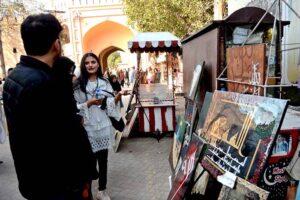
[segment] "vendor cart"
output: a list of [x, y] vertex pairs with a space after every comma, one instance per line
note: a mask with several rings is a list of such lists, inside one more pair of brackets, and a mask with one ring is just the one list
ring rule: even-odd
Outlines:
[[[135, 94], [135, 101], [136, 99], [135, 109], [138, 109], [139, 132], [144, 133], [156, 133], [171, 132], [175, 130], [175, 106], [174, 93], [173, 68], [172, 63], [168, 62], [169, 59], [166, 59], [166, 66], [163, 70], [159, 71], [155, 69], [153, 81], [145, 81], [145, 77], [147, 72], [141, 69], [141, 53], [148, 52], [159, 54], [157, 52], [166, 52], [168, 56], [178, 56], [181, 50], [181, 46], [180, 39], [168, 32], [144, 32], [136, 35], [133, 39], [128, 42], [128, 46], [131, 52], [137, 54], [137, 69], [136, 82], [133, 89], [133, 94]], [[165, 81], [160, 81], [164, 78]]]

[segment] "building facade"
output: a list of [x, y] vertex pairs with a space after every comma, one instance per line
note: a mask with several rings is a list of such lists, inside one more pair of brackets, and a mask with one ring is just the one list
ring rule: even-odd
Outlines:
[[71, 58], [79, 65], [81, 58], [84, 53], [91, 52], [95, 53], [99, 58], [104, 72], [107, 67], [107, 59], [109, 55], [115, 51], [119, 51], [121, 56], [122, 62], [127, 64], [129, 66], [135, 65], [135, 55], [130, 53], [128, 49], [127, 42], [134, 36], [134, 31], [127, 24], [127, 18], [123, 11], [123, 2], [120, 0], [74, 0], [56, 1], [52, 0], [45, 3], [45, 9], [59, 16], [62, 22], [64, 28], [63, 35], [63, 43], [64, 55]]

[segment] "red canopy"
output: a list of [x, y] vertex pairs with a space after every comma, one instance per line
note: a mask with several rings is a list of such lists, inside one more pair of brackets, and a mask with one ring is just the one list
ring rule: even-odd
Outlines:
[[181, 44], [180, 39], [175, 36], [169, 32], [146, 32], [142, 33], [139, 33], [132, 39], [128, 42], [128, 48], [129, 48], [131, 52], [155, 52], [159, 51], [164, 52], [180, 52], [181, 50]]

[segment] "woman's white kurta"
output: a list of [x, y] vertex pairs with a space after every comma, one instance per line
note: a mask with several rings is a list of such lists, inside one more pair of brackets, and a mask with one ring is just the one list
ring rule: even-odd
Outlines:
[[87, 132], [88, 136], [93, 152], [96, 152], [105, 149], [111, 148], [114, 144], [114, 133], [115, 129], [114, 129], [108, 116], [113, 117], [118, 120], [121, 118], [121, 115], [118, 108], [118, 104], [115, 103], [114, 97], [108, 94], [104, 96], [108, 97], [107, 98], [107, 108], [103, 111], [99, 106], [93, 105], [89, 107], [87, 105], [87, 100], [88, 100], [94, 97], [97, 85], [101, 90], [105, 90], [109, 92], [113, 93], [113, 89], [108, 81], [98, 78], [98, 81], [93, 81], [95, 82], [88, 81], [86, 88], [87, 95], [79, 88], [74, 91], [74, 97], [77, 102], [77, 106], [80, 111], [79, 113], [83, 118], [84, 122], [84, 126]]

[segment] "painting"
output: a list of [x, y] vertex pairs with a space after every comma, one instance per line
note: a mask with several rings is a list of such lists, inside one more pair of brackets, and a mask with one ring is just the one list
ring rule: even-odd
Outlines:
[[266, 44], [257, 44], [255, 45], [248, 45], [241, 47], [227, 48], [226, 52], [227, 54], [227, 74], [228, 80], [233, 81], [244, 82], [242, 83], [238, 83], [228, 82], [228, 90], [234, 92], [244, 93], [258, 95], [263, 95], [263, 88], [258, 85], [264, 85], [265, 78], [266, 64]]
[[250, 200], [248, 199], [255, 200], [265, 200], [268, 198], [269, 192], [264, 190], [260, 188], [255, 185], [248, 182], [247, 181], [240, 178], [237, 178], [236, 185], [234, 189], [232, 189], [226, 186], [223, 186], [219, 195], [219, 196], [218, 200], [231, 200], [235, 199], [242, 200]]
[[180, 165], [179, 171], [178, 172], [175, 176], [172, 186], [171, 190], [168, 196], [168, 200], [182, 200], [184, 197], [189, 185], [192, 180], [192, 179], [196, 165], [198, 162], [199, 157], [202, 151], [202, 149], [206, 143], [205, 141], [195, 134], [193, 134], [190, 139], [190, 140], [186, 145], [187, 149], [186, 147], [184, 151], [181, 151], [182, 157], [183, 159]]
[[190, 124], [191, 124], [193, 115], [194, 106], [195, 102], [191, 100], [187, 99], [186, 100], [185, 114], [184, 117], [185, 115], [185, 120]]
[[211, 100], [212, 100], [212, 93], [210, 92], [206, 92], [203, 105], [202, 106], [199, 116], [199, 117], [196, 129], [198, 133], [198, 130], [203, 128], [205, 120], [207, 115]]
[[[287, 173], [287, 168], [296, 152], [298, 141], [298, 129], [290, 129], [288, 130], [281, 130], [277, 137], [277, 138], [274, 144], [272, 154], [268, 160], [267, 165], [264, 171], [260, 181], [259, 180], [258, 186], [270, 192], [269, 199], [287, 199], [288, 188], [290, 184], [290, 179]], [[296, 154], [298, 158], [299, 154]]]
[[201, 162], [202, 166], [209, 171], [211, 175], [215, 178], [227, 171], [247, 180], [252, 183], [257, 184], [262, 173], [268, 157], [271, 152], [271, 148], [285, 112], [287, 104], [286, 100], [277, 99], [222, 91], [215, 91], [204, 125], [201, 136], [209, 142], [208, 148], [204, 153], [204, 157]]
[[207, 188], [207, 186], [209, 179], [209, 173], [203, 168], [201, 164], [196, 165], [195, 176], [194, 182], [195, 180], [195, 185], [193, 187], [191, 192], [192, 194], [196, 194], [205, 195], [205, 192]]
[[183, 141], [180, 152], [178, 158], [177, 163], [175, 167], [174, 175], [176, 176], [178, 173], [180, 169], [181, 165], [183, 161], [187, 151], [189, 147], [189, 145], [192, 135], [188, 134], [190, 133], [190, 129], [191, 127], [189, 123], [187, 122], [186, 122], [187, 124], [185, 132]]
[[194, 103], [193, 107], [192, 118], [190, 123], [191, 125], [189, 134], [191, 135], [194, 131], [195, 133], [196, 126], [198, 122], [199, 118], [199, 114], [198, 107], [197, 103]]
[[176, 169], [175, 168], [177, 164], [178, 159], [182, 145], [184, 138], [186, 130], [187, 124], [184, 118], [180, 116], [177, 119], [177, 123], [175, 133], [174, 133], [172, 153], [172, 164], [171, 162], [172, 169]]
[[193, 76], [191, 84], [190, 89], [188, 96], [189, 99], [194, 100], [195, 100], [195, 98], [197, 90], [201, 77], [202, 76], [205, 62], [202, 63], [197, 65], [196, 66], [194, 70], [193, 75]]
[[272, 156], [284, 156], [288, 154], [291, 150], [292, 146], [292, 139], [291, 135], [279, 134], [278, 135], [274, 145], [272, 152]]

